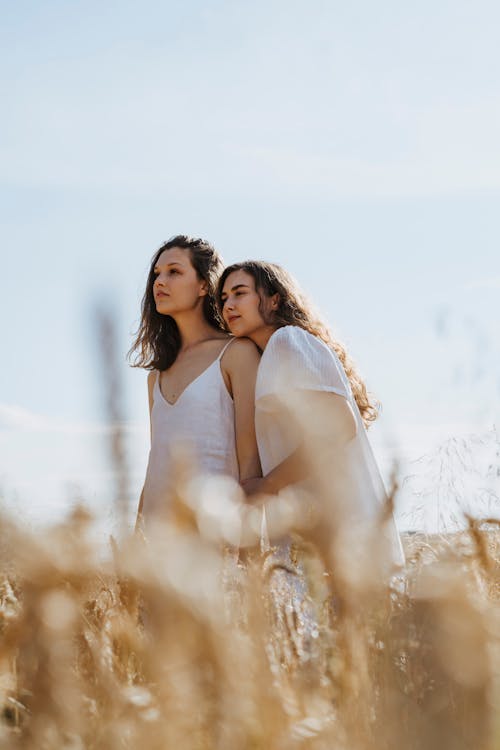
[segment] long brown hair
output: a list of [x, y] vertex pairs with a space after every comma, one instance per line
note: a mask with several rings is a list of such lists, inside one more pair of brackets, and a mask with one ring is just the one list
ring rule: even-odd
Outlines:
[[176, 247], [187, 250], [192, 264], [200, 280], [204, 280], [207, 285], [207, 293], [203, 299], [203, 313], [207, 322], [216, 330], [223, 330], [223, 324], [216, 301], [217, 282], [223, 268], [223, 262], [217, 250], [205, 240], [184, 235], [177, 235], [166, 242], [156, 251], [152, 259], [141, 307], [141, 320], [132, 346], [128, 353], [129, 360], [135, 354], [131, 366], [149, 369], [164, 370], [171, 366], [177, 357], [181, 344], [180, 334], [175, 320], [170, 316], [157, 312], [153, 292], [155, 278], [154, 269], [161, 254], [166, 250]]
[[278, 308], [270, 313], [264, 313], [261, 299], [260, 311], [266, 323], [279, 328], [288, 325], [295, 325], [318, 337], [333, 350], [340, 360], [349, 381], [353, 395], [366, 427], [378, 417], [378, 402], [371, 400], [364, 382], [358, 373], [343, 344], [334, 338], [329, 329], [317, 313], [292, 276], [283, 268], [276, 264], [260, 261], [245, 261], [228, 266], [222, 273], [217, 290], [217, 300], [220, 310], [222, 310], [222, 290], [227, 277], [235, 271], [243, 271], [251, 275], [254, 279], [256, 291], [268, 297], [279, 294]]

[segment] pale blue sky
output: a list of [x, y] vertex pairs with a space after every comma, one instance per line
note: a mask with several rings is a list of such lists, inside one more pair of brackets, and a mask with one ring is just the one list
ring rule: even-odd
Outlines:
[[[2, 218], [1, 312], [3, 340], [0, 404], [0, 477], [12, 505], [14, 487], [27, 514], [61, 506], [64, 481], [79, 485], [84, 495], [100, 499], [107, 469], [101, 455], [99, 381], [91, 323], [91, 305], [102, 295], [115, 301], [120, 317], [120, 347], [125, 353], [137, 318], [149, 257], [163, 240], [180, 231], [206, 237], [217, 245], [228, 262], [251, 256], [283, 262], [299, 279], [351, 350], [386, 411], [378, 431], [399, 453], [413, 457], [431, 448], [439, 437], [491, 426], [499, 413], [500, 171], [500, 55], [497, 48], [500, 8], [496, 2], [420, 2], [418, 6], [392, 2], [255, 2], [41, 2], [2, 3], [0, 83], [3, 107], [0, 148], [0, 202]], [[130, 444], [134, 493], [139, 487], [147, 453], [145, 377], [124, 368], [133, 438]]]

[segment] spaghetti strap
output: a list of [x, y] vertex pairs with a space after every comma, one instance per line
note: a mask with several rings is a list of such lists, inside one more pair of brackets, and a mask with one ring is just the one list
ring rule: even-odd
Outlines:
[[229, 340], [222, 349], [218, 356], [216, 361], [220, 361], [225, 352], [228, 348], [236, 339], [236, 337], [231, 337]]

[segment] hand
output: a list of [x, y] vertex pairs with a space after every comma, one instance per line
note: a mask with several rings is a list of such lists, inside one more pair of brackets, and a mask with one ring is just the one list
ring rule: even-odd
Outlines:
[[264, 491], [263, 484], [263, 477], [252, 477], [241, 482], [242, 487], [247, 496], [255, 495], [260, 494]]
[[241, 482], [241, 485], [244, 491], [247, 496], [254, 496], [266, 494], [265, 479], [261, 477], [253, 477], [255, 478], [250, 478]]

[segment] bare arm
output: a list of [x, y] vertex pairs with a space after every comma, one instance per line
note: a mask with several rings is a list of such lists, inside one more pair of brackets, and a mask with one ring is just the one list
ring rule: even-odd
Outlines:
[[[151, 371], [148, 375], [147, 381], [148, 391], [149, 412], [150, 420], [150, 441], [151, 439], [151, 434], [152, 430], [151, 421], [151, 414], [153, 402], [153, 389], [154, 383], [156, 376], [156, 371]], [[142, 517], [142, 513], [144, 494], [144, 488], [141, 492], [137, 514], [135, 527], [136, 532], [139, 528]]]
[[[290, 424], [290, 429], [303, 436], [300, 446], [289, 456], [262, 479], [244, 483], [244, 488], [247, 494], [275, 494], [285, 487], [305, 479], [310, 475], [312, 466], [318, 466], [325, 461], [332, 462], [347, 442], [356, 435], [357, 425], [351, 406], [343, 397], [331, 392], [303, 391], [297, 400], [296, 407], [287, 414]], [[276, 398], [275, 409], [285, 408]]]
[[255, 383], [260, 356], [256, 346], [249, 339], [238, 339], [232, 343], [223, 357], [221, 362], [222, 370], [230, 389], [234, 404], [235, 416], [235, 429], [236, 445], [240, 482], [256, 477], [261, 477], [261, 469], [258, 454], [255, 430]]

